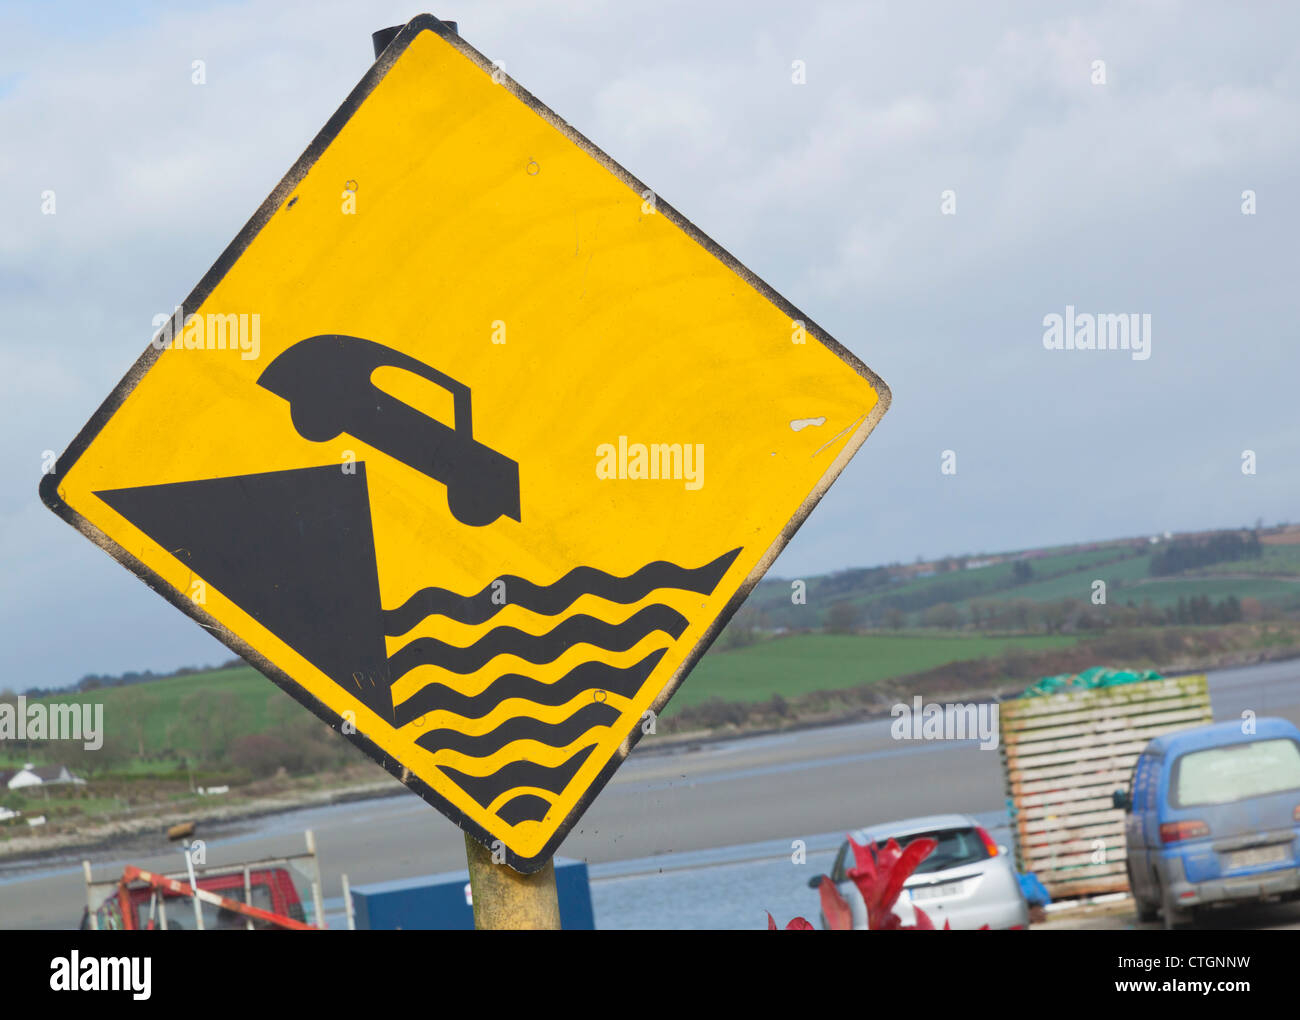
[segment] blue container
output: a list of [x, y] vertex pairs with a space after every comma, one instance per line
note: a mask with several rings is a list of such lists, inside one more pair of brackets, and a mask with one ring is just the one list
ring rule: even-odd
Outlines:
[[[351, 887], [357, 930], [470, 930], [474, 928], [473, 911], [467, 870]], [[564, 930], [591, 930], [595, 928], [587, 865], [582, 861], [556, 857], [554, 862], [561, 925]]]

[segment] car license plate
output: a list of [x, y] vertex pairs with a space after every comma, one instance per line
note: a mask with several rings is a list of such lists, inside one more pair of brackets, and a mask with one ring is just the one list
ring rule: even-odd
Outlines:
[[1227, 857], [1228, 870], [1256, 867], [1261, 865], [1286, 861], [1289, 857], [1289, 846], [1284, 843], [1240, 851], [1228, 852]]
[[958, 881], [933, 885], [908, 887], [908, 891], [913, 901], [936, 899], [960, 894], [965, 883]]

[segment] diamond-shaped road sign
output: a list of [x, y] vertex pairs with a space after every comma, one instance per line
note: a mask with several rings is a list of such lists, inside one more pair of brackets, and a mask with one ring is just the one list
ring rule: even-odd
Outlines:
[[884, 413], [889, 392], [871, 370], [437, 19], [421, 15], [404, 28], [42, 481], [48, 505], [480, 841], [503, 846], [509, 865], [526, 873], [542, 866]]

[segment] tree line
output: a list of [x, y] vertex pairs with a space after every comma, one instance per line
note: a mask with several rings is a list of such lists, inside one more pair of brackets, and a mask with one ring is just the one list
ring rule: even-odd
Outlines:
[[1152, 556], [1149, 568], [1150, 576], [1168, 576], [1206, 567], [1218, 563], [1258, 558], [1263, 554], [1257, 531], [1251, 531], [1246, 537], [1237, 532], [1220, 532], [1207, 539], [1182, 539], [1171, 542]]

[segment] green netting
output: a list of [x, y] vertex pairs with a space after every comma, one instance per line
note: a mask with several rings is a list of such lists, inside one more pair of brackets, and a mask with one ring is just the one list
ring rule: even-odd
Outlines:
[[1162, 675], [1152, 670], [1133, 671], [1112, 669], [1105, 667], [1095, 666], [1075, 674], [1063, 674], [1042, 678], [1023, 692], [1022, 697], [1046, 696], [1068, 690], [1100, 688], [1132, 683], [1163, 679]]

